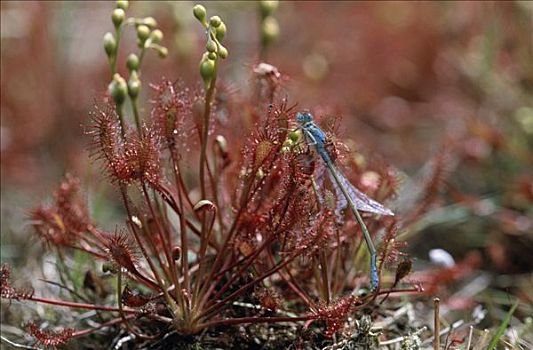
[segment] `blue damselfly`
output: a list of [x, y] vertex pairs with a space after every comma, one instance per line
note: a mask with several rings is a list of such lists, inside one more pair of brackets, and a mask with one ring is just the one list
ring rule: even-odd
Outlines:
[[313, 146], [324, 162], [328, 170], [328, 174], [337, 194], [337, 199], [345, 202], [350, 208], [362, 230], [364, 238], [370, 254], [370, 265], [371, 285], [374, 290], [378, 287], [379, 279], [377, 268], [377, 253], [368, 230], [359, 212], [360, 211], [369, 212], [382, 215], [394, 215], [392, 211], [372, 199], [354, 187], [336, 166], [331, 155], [326, 146], [328, 142], [326, 134], [314, 123], [312, 114], [306, 112], [298, 112], [296, 115], [296, 120], [299, 124], [298, 128], [302, 131], [305, 139], [310, 146]]

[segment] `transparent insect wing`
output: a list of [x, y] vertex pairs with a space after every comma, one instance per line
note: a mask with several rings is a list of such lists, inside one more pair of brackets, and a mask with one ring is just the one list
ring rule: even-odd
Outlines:
[[345, 210], [348, 205], [348, 202], [346, 198], [337, 184], [333, 178], [330, 173], [328, 173], [331, 182], [335, 191], [335, 195], [337, 200], [336, 203], [335, 214], [338, 220], [341, 221], [343, 215], [343, 211]]
[[[330, 179], [335, 189], [337, 200], [336, 213], [339, 218], [342, 210], [347, 207], [349, 201], [345, 197], [340, 187], [344, 188], [357, 209], [362, 211], [374, 213], [382, 215], [394, 215], [392, 211], [381, 204], [375, 201], [354, 187], [335, 166], [333, 161], [325, 146], [327, 139], [326, 135], [317, 125], [312, 122], [312, 116], [308, 113], [305, 112], [301, 113], [297, 113], [296, 118], [298, 122], [302, 123], [301, 127], [304, 133], [306, 141], [311, 145], [314, 145], [316, 150], [330, 169], [328, 173]], [[338, 178], [340, 183], [338, 183], [331, 172], [335, 172]]]
[[[395, 215], [392, 211], [384, 206], [378, 202], [372, 199], [362, 192], [356, 188], [337, 170], [337, 174], [339, 178], [356, 207], [359, 211], [369, 212], [382, 215]], [[338, 186], [335, 180], [329, 172], [330, 178], [332, 183], [335, 188], [337, 199], [337, 206], [339, 209], [342, 205], [342, 209], [346, 208], [347, 202], [341, 190]]]

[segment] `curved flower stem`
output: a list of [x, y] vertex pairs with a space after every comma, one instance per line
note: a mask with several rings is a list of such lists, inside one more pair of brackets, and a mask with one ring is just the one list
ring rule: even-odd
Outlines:
[[138, 106], [138, 102], [137, 104], [138, 99], [136, 98], [130, 98], [131, 102], [132, 109], [136, 126], [138, 132], [141, 137], [142, 137], [143, 133]]
[[200, 165], [199, 170], [201, 193], [201, 199], [207, 199], [206, 194], [205, 171], [207, 164], [207, 148], [209, 128], [209, 123], [211, 111], [211, 106], [214, 95], [216, 83], [217, 71], [217, 65], [215, 62], [215, 67], [213, 77], [209, 83], [209, 86], [206, 92], [205, 99], [204, 113], [203, 117], [201, 142]]
[[[215, 276], [220, 276], [220, 271], [227, 271], [229, 265], [235, 267], [241, 265], [238, 264], [231, 265], [231, 261], [228, 259], [228, 254], [227, 249], [233, 235], [236, 231], [240, 217], [246, 208], [244, 204], [242, 204], [234, 217], [232, 225], [227, 234], [224, 242], [219, 250], [211, 269], [211, 271], [200, 291], [200, 295], [203, 295], [197, 310], [201, 310], [210, 297], [220, 278], [215, 278]], [[274, 233], [253, 253], [241, 260], [243, 264], [246, 262], [245, 266], [241, 267], [239, 271], [233, 274], [231, 279], [225, 283], [221, 290], [218, 291], [216, 295], [219, 296], [241, 275], [243, 271], [253, 264], [254, 260], [259, 254], [278, 234]], [[252, 197], [260, 187], [259, 185], [252, 188], [253, 181], [248, 183], [241, 197], [241, 203], [245, 203], [246, 203], [245, 199]], [[274, 232], [278, 228], [281, 222], [274, 228]], [[285, 205], [285, 209], [288, 207], [288, 201]], [[213, 299], [218, 299], [215, 296]], [[222, 261], [226, 258], [224, 262]]]
[[[111, 73], [112, 77], [116, 72], [117, 74], [117, 68], [118, 52], [115, 52], [115, 55], [113, 55], [110, 64], [112, 75]], [[121, 25], [117, 28], [115, 28], [116, 46], [118, 48], [120, 43], [123, 25]]]
[[[180, 218], [183, 217], [186, 225], [188, 229], [189, 229], [195, 234], [200, 237], [202, 232], [197, 228], [194, 225], [188, 218], [183, 216], [184, 214], [183, 210], [180, 208], [184, 207], [177, 204], [180, 202], [178, 197], [178, 199], [175, 198], [179, 196], [169, 187], [164, 184], [159, 184], [157, 190], [162, 195], [162, 199], [169, 205]], [[215, 242], [210, 241], [209, 244], [212, 248], [218, 251], [219, 250]]]

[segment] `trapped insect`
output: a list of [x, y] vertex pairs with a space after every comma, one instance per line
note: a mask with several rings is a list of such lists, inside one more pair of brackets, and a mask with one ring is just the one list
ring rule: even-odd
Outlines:
[[377, 268], [377, 253], [367, 228], [361, 216], [358, 211], [369, 212], [382, 215], [395, 215], [392, 211], [355, 188], [336, 166], [331, 155], [328, 151], [326, 147], [328, 140], [326, 135], [320, 127], [314, 123], [312, 114], [305, 112], [298, 112], [296, 115], [296, 120], [299, 124], [298, 129], [302, 130], [305, 139], [310, 146], [313, 146], [324, 162], [328, 170], [328, 174], [336, 192], [336, 196], [338, 201], [337, 207], [343, 209], [348, 205], [362, 230], [364, 238], [370, 254], [370, 264], [371, 284], [373, 290], [377, 289], [379, 282], [379, 278]]

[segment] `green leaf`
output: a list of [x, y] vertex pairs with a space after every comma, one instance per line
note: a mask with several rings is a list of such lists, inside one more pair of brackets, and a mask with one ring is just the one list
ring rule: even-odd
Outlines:
[[499, 327], [496, 333], [492, 339], [489, 345], [488, 350], [494, 350], [499, 342], [501, 337], [506, 329], [511, 319], [511, 318], [519, 303], [518, 299], [513, 305], [507, 314], [505, 318]]

